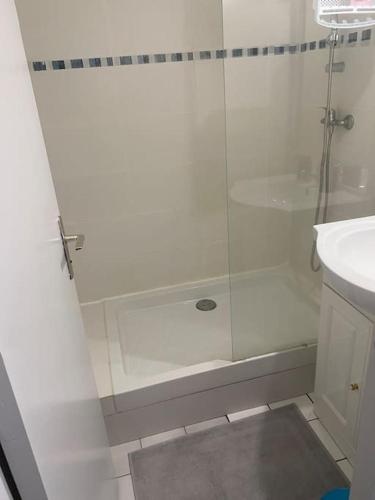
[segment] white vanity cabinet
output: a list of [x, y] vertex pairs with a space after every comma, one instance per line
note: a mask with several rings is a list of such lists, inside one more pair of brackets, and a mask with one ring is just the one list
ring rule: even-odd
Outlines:
[[315, 412], [348, 457], [353, 460], [357, 444], [361, 401], [374, 328], [374, 323], [353, 306], [324, 284], [322, 294], [320, 324], [315, 392]]

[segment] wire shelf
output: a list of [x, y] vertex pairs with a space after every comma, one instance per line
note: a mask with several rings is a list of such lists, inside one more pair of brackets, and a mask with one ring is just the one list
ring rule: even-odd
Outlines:
[[315, 17], [318, 24], [330, 28], [350, 29], [357, 28], [364, 28], [375, 24], [375, 0], [314, 0]]

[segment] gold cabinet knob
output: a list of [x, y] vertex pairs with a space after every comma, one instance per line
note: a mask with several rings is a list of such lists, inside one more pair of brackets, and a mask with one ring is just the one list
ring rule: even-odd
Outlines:
[[356, 391], [359, 390], [359, 385], [357, 383], [354, 383], [350, 384], [350, 387], [352, 391]]

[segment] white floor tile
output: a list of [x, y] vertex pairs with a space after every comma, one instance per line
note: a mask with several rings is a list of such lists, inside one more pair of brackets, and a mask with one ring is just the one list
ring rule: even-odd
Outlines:
[[337, 464], [341, 469], [344, 473], [350, 482], [352, 482], [353, 474], [353, 467], [347, 459], [339, 461], [338, 460]]
[[232, 422], [256, 415], [264, 412], [269, 411], [269, 410], [268, 406], [259, 406], [259, 407], [248, 409], [234, 413], [228, 414], [228, 418], [230, 422]]
[[118, 479], [119, 483], [119, 500], [135, 500], [135, 497], [132, 483], [132, 479], [130, 475], [127, 475], [122, 477]]
[[204, 430], [223, 424], [227, 424], [229, 422], [228, 421], [226, 417], [219, 417], [214, 419], [213, 419], [186, 426], [186, 431], [188, 434]]
[[173, 430], [146, 437], [141, 439], [141, 443], [143, 448], [157, 444], [179, 437], [186, 435], [185, 430], [184, 428], [178, 428]]
[[328, 432], [324, 427], [319, 420], [314, 420], [309, 422], [309, 424], [333, 458], [335, 460], [339, 460], [345, 458], [344, 454], [339, 448], [332, 438]]
[[309, 398], [305, 395], [277, 402], [270, 403], [270, 409], [276, 409], [285, 406], [294, 402], [298, 407], [306, 419], [309, 420], [315, 419], [317, 418], [313, 410], [313, 405]]
[[141, 448], [140, 440], [136, 440], [131, 442], [111, 447], [112, 458], [115, 470], [115, 477], [118, 477], [126, 475], [130, 473], [129, 465], [128, 454]]

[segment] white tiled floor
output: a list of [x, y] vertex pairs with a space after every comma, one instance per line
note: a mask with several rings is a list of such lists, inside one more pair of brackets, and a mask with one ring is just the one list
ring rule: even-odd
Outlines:
[[284, 406], [293, 402], [297, 404], [309, 424], [338, 465], [351, 482], [353, 474], [353, 468], [342, 452], [324, 427], [314, 413], [312, 404], [313, 394], [309, 394], [295, 398], [241, 411], [224, 416], [191, 425], [155, 435], [146, 437], [136, 441], [117, 446], [112, 448], [112, 454], [117, 476], [123, 476], [118, 478], [120, 495], [118, 500], [135, 500], [131, 476], [129, 472], [128, 452], [129, 453], [143, 447], [149, 446], [182, 436], [188, 433], [192, 433], [207, 429], [215, 426], [232, 422], [264, 412]]
[[271, 409], [267, 406], [261, 406], [259, 407], [245, 410], [230, 414], [227, 415], [229, 422], [233, 422], [245, 418], [267, 411]]
[[119, 500], [135, 500], [135, 497], [133, 488], [132, 479], [130, 475], [126, 475], [118, 479], [119, 485]]
[[347, 477], [349, 481], [352, 481], [353, 475], [353, 467], [347, 459], [345, 459], [337, 462], [338, 465], [342, 470]]
[[130, 474], [128, 454], [141, 448], [141, 441], [139, 440], [138, 440], [112, 447], [111, 449], [112, 457], [114, 465], [116, 477], [120, 477], [125, 475]]
[[332, 456], [336, 461], [345, 458], [345, 456], [332, 438], [331, 436], [318, 419], [309, 422], [310, 425], [323, 444]]
[[142, 447], [143, 448], [157, 444], [186, 435], [185, 429], [183, 428], [178, 428], [173, 430], [154, 435], [146, 437], [141, 439], [141, 443]]
[[226, 416], [222, 416], [224, 417], [220, 417], [213, 419], [197, 423], [187, 426], [186, 427], [186, 431], [188, 434], [201, 431], [204, 430], [209, 429], [209, 428], [228, 423], [228, 420]]
[[307, 395], [302, 396], [282, 401], [271, 403], [269, 405], [271, 409], [276, 409], [289, 404], [294, 403], [296, 404], [304, 416], [308, 420], [312, 420], [318, 418], [314, 413], [313, 409], [313, 405], [311, 401]]

